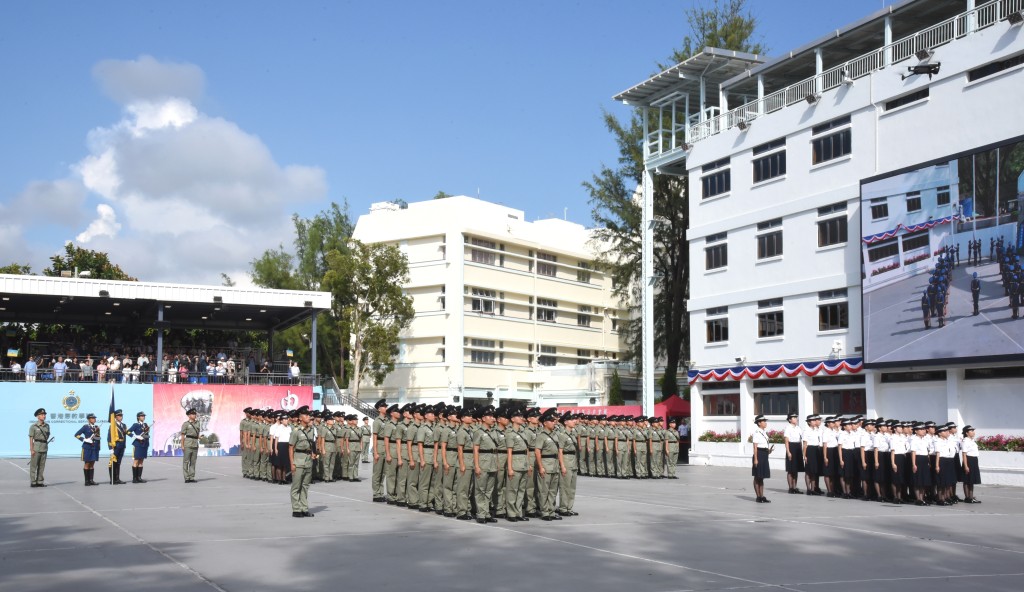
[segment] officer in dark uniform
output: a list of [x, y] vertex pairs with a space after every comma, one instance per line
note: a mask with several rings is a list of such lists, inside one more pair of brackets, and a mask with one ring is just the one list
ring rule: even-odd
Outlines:
[[146, 422], [146, 414], [141, 411], [137, 413], [137, 422], [129, 428], [128, 433], [133, 436], [133, 460], [132, 464], [133, 478], [132, 483], [146, 483], [147, 481], [142, 479], [143, 463], [148, 456], [149, 445], [150, 427]]
[[938, 289], [936, 297], [936, 309], [938, 317], [938, 325], [940, 328], [944, 327], [944, 322], [946, 302], [946, 292], [942, 289]]
[[1012, 311], [1012, 318], [1015, 319], [1019, 318], [1019, 310], [1021, 295], [1020, 276], [1016, 273], [1010, 272], [1009, 277], [1008, 288], [1009, 304]]
[[922, 312], [923, 316], [923, 320], [925, 328], [930, 328], [930, 304], [927, 289], [922, 293], [921, 304]]
[[115, 420], [108, 430], [108, 448], [112, 454], [112, 459], [108, 470], [111, 483], [114, 485], [127, 484], [120, 479], [120, 469], [126, 445], [127, 426], [122, 422], [123, 416], [123, 411], [119, 409], [115, 411]]
[[88, 423], [84, 425], [75, 433], [74, 437], [82, 442], [82, 452], [81, 457], [84, 464], [83, 469], [85, 482], [84, 486], [95, 486], [99, 484], [94, 481], [94, 464], [98, 459], [100, 447], [100, 428], [96, 424], [96, 415], [90, 412], [87, 416]]
[[981, 283], [978, 277], [978, 273], [974, 271], [970, 287], [972, 296], [973, 306], [973, 315], [976, 316], [979, 314], [979, 303], [981, 287]]

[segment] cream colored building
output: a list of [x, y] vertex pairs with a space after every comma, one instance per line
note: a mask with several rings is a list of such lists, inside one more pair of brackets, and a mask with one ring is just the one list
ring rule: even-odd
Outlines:
[[396, 244], [409, 258], [410, 280], [404, 289], [414, 300], [416, 316], [402, 337], [397, 367], [381, 387], [363, 384], [360, 389], [363, 398], [378, 394], [404, 401], [521, 401], [543, 406], [600, 404], [605, 401], [609, 379], [614, 368], [625, 378], [630, 366], [619, 364], [625, 345], [618, 328], [628, 311], [611, 294], [611, 279], [595, 269], [591, 231], [578, 224], [554, 218], [528, 222], [523, 211], [469, 197], [459, 196], [398, 206], [392, 203], [374, 203], [369, 214], [360, 216], [353, 236], [362, 242]]

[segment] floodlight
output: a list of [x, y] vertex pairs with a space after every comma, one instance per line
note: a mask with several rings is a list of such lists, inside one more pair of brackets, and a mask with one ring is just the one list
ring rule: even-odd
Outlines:
[[1006, 17], [1011, 26], [1015, 26], [1020, 25], [1024, 22], [1024, 11], [1018, 11], [1008, 14]]
[[817, 93], [811, 93], [806, 96], [805, 99], [807, 103], [813, 105], [817, 103], [821, 99], [821, 95]]
[[915, 52], [915, 56], [920, 60], [927, 60], [932, 56], [934, 52], [929, 49], [922, 49]]
[[738, 127], [741, 131], [745, 131], [752, 125], [745, 120], [740, 120], [737, 125]]

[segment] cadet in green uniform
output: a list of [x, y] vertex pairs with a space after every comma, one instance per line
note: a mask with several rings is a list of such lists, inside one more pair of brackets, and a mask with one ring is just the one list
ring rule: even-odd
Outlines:
[[456, 510], [458, 520], [472, 520], [471, 511], [470, 493], [473, 474], [471, 467], [473, 460], [473, 436], [471, 427], [473, 423], [473, 417], [468, 410], [463, 409], [461, 413], [462, 423], [456, 434], [457, 462], [455, 484]]
[[372, 440], [372, 431], [369, 417], [364, 416], [362, 419], [362, 424], [360, 428], [362, 455], [362, 463], [369, 463], [369, 456]]
[[318, 443], [321, 454], [323, 458], [323, 474], [325, 482], [335, 482], [335, 477], [336, 463], [338, 459], [339, 452], [337, 438], [335, 429], [336, 425], [335, 418], [333, 414], [328, 413], [324, 428], [318, 432]]
[[632, 477], [631, 466], [632, 451], [633, 446], [632, 431], [628, 426], [627, 417], [620, 417], [615, 430], [616, 438], [616, 474], [619, 479], [628, 479]]
[[493, 408], [486, 407], [478, 412], [482, 424], [480, 429], [476, 431], [473, 438], [474, 474], [476, 481], [476, 518], [478, 523], [497, 522], [496, 518], [491, 515], [490, 508], [496, 480], [496, 473], [498, 469], [497, 456], [498, 445], [496, 436], [493, 432], [495, 420]]
[[496, 477], [494, 491], [491, 504], [492, 514], [498, 518], [506, 518], [506, 508], [505, 493], [507, 476], [504, 465], [505, 453], [505, 448], [504, 436], [509, 422], [508, 414], [510, 410], [502, 406], [495, 411], [496, 424], [492, 432], [496, 439], [496, 450], [498, 455], [498, 465], [495, 473]]
[[378, 416], [372, 420], [371, 431], [373, 443], [373, 464], [371, 482], [373, 502], [386, 502], [384, 483], [385, 455], [382, 450], [385, 444], [383, 431], [385, 425], [389, 420], [387, 413], [387, 403], [385, 399], [381, 399], [374, 405]]
[[666, 466], [668, 479], [679, 479], [676, 475], [676, 465], [678, 461], [680, 446], [680, 439], [675, 419], [671, 418], [668, 424], [668, 428], [665, 432], [666, 452]]
[[183, 474], [185, 483], [197, 483], [195, 476], [201, 428], [200, 424], [197, 420], [197, 411], [193, 408], [189, 408], [186, 412], [188, 420], [182, 424], [180, 431], [181, 437], [181, 447], [183, 451]]
[[398, 406], [394, 404], [387, 409], [390, 419], [382, 425], [381, 433], [384, 439], [383, 449], [384, 463], [384, 479], [386, 483], [386, 496], [385, 501], [389, 504], [397, 504], [397, 470], [401, 460], [399, 454], [400, 447], [398, 442], [395, 438], [397, 429], [399, 424], [400, 414]]
[[409, 509], [419, 509], [419, 496], [418, 491], [420, 467], [420, 463], [415, 442], [415, 437], [423, 423], [421, 405], [412, 405], [411, 409], [412, 417], [412, 421], [407, 428], [406, 437], [403, 441], [406, 445], [406, 449], [409, 462], [409, 467], [407, 477], [407, 490], [406, 497]]
[[394, 436], [398, 446], [398, 462], [396, 492], [396, 505], [403, 507], [407, 506], [407, 494], [409, 465], [412, 461], [408, 452], [408, 444], [414, 434], [409, 432], [412, 421], [411, 404], [407, 404], [402, 407], [402, 421], [395, 427]]
[[636, 477], [642, 479], [647, 479], [650, 475], [649, 469], [650, 463], [649, 455], [651, 451], [651, 438], [650, 429], [648, 424], [649, 418], [645, 417], [641, 417], [635, 429], [635, 465]]
[[456, 517], [456, 506], [455, 483], [458, 472], [459, 458], [457, 436], [461, 422], [461, 413], [456, 407], [449, 407], [447, 411], [448, 425], [441, 443], [441, 449], [443, 453], [443, 469], [441, 489], [443, 498], [442, 513], [445, 517]]
[[665, 446], [666, 446], [663, 426], [661, 425], [662, 417], [651, 417], [652, 424], [650, 430], [650, 477], [656, 479], [662, 479], [664, 472]]
[[539, 420], [540, 416], [540, 410], [533, 408], [526, 412], [527, 425], [523, 431], [523, 435], [528, 447], [528, 459], [524, 507], [525, 515], [532, 518], [540, 516], [537, 492], [537, 482], [538, 476], [537, 469], [539, 464], [534, 455], [536, 437], [541, 428]]
[[582, 442], [581, 455], [579, 459], [580, 475], [589, 476], [595, 475], [595, 462], [594, 464], [596, 435], [591, 415], [583, 415], [577, 422], [577, 428]]
[[414, 438], [414, 458], [418, 464], [418, 482], [416, 487], [417, 499], [409, 501], [418, 506], [420, 512], [428, 512], [433, 511], [433, 504], [434, 492], [430, 488], [433, 478], [433, 472], [438, 468], [434, 427], [436, 415], [433, 407], [426, 407], [422, 413], [423, 419]]
[[357, 423], [358, 415], [351, 414], [345, 417], [348, 422], [348, 442], [349, 446], [348, 461], [348, 480], [352, 482], [360, 482], [359, 473], [359, 462], [361, 451], [361, 441], [362, 437], [360, 429]]
[[534, 447], [535, 457], [538, 465], [537, 486], [538, 501], [541, 519], [545, 521], [561, 520], [561, 516], [555, 515], [555, 500], [558, 490], [559, 476], [566, 471], [561, 449], [554, 432], [557, 415], [553, 409], [549, 409], [540, 418], [543, 428], [538, 432]]
[[44, 480], [44, 472], [50, 436], [50, 427], [46, 420], [47, 413], [44, 407], [36, 410], [35, 415], [37, 422], [31, 425], [28, 434], [30, 442], [30, 487], [46, 487]]
[[244, 415], [239, 424], [239, 443], [242, 474], [243, 478], [248, 478], [248, 467], [249, 455], [247, 435], [247, 425], [251, 416], [251, 408], [247, 407], [243, 411]]
[[503, 469], [506, 474], [506, 490], [505, 494], [506, 508], [506, 518], [509, 522], [528, 521], [524, 509], [528, 463], [532, 459], [529, 455], [528, 445], [523, 435], [525, 422], [523, 410], [516, 408], [509, 411], [511, 427], [506, 430], [504, 439], [506, 451], [506, 455]]
[[446, 405], [442, 403], [437, 403], [434, 408], [436, 419], [434, 426], [435, 450], [435, 461], [430, 484], [431, 498], [430, 507], [439, 515], [444, 514], [444, 492], [442, 488], [443, 476], [443, 467], [445, 456], [443, 449], [443, 444], [446, 440], [449, 429], [447, 418], [448, 414]]
[[292, 429], [289, 441], [289, 462], [293, 477], [290, 494], [293, 517], [313, 517], [308, 508], [308, 492], [311, 481], [313, 462], [316, 458], [316, 433], [310, 421], [310, 412], [308, 406], [301, 406], [298, 411], [300, 424]]
[[576, 429], [576, 416], [568, 412], [562, 416], [561, 421], [564, 428], [559, 434], [563, 460], [565, 468], [559, 480], [558, 508], [557, 513], [562, 516], [574, 516], [579, 515], [573, 511], [576, 489], [578, 468], [579, 438]]

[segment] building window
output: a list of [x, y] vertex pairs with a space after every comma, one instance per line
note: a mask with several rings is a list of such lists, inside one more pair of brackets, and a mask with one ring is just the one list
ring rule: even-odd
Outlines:
[[588, 305], [580, 305], [578, 308], [577, 325], [583, 327], [591, 327], [591, 319], [592, 307]]
[[969, 71], [968, 74], [968, 81], [971, 82], [990, 76], [1019, 65], [1024, 64], [1024, 54], [1021, 54], [999, 61], [994, 62]]
[[619, 329], [618, 328], [618, 319], [616, 318], [612, 318], [611, 321], [611, 331], [616, 333]]
[[783, 303], [781, 298], [762, 300], [758, 302], [758, 338], [775, 337], [784, 335], [784, 318], [783, 311], [781, 310]]
[[537, 320], [544, 322], [556, 323], [557, 319], [557, 301], [541, 298], [537, 298]]
[[753, 155], [765, 154], [753, 160], [753, 182], [757, 183], [786, 174], [786, 161], [785, 138], [781, 138], [774, 141], [758, 146], [753, 149]]
[[541, 355], [538, 356], [537, 361], [538, 365], [543, 366], [556, 366], [556, 346], [540, 345], [540, 351]]
[[473, 338], [470, 343], [471, 347], [476, 348], [485, 348], [480, 350], [476, 349], [471, 349], [471, 362], [481, 364], [495, 364], [495, 340], [477, 339]]
[[878, 242], [868, 248], [868, 260], [873, 263], [883, 259], [890, 258], [899, 255], [899, 246], [896, 238]]
[[818, 221], [818, 247], [824, 247], [848, 242], [848, 233], [847, 218], [845, 216]]
[[538, 262], [537, 267], [537, 274], [552, 277], [557, 277], [557, 267], [555, 264], [557, 261], [557, 257], [552, 254], [542, 252], [538, 252], [537, 255]]
[[728, 307], [719, 307], [707, 310], [706, 316], [711, 318], [706, 318], [706, 339], [707, 343], [720, 343], [728, 341]]
[[757, 259], [763, 259], [781, 256], [783, 254], [782, 233], [782, 219], [778, 218], [765, 222], [759, 223], [757, 226], [758, 233], [757, 238]]
[[925, 99], [929, 97], [929, 90], [927, 87], [920, 90], [886, 102], [884, 108], [887, 111]]
[[472, 291], [472, 311], [487, 314], [494, 314], [495, 295], [495, 291], [473, 288]]
[[874, 221], [888, 218], [889, 213], [888, 210], [887, 197], [883, 197], [879, 198], [874, 198], [870, 200], [870, 209], [872, 220]]
[[920, 191], [915, 191], [906, 193], [906, 207], [908, 213], [916, 212], [920, 211], [922, 206]]
[[705, 247], [706, 263], [706, 270], [718, 269], [727, 266], [728, 262], [728, 246], [726, 242], [727, 233], [720, 233], [706, 237], [705, 244], [710, 246]]
[[903, 252], [906, 253], [916, 249], [929, 248], [930, 242], [929, 232], [926, 229], [925, 231], [903, 236], [902, 239]]
[[850, 127], [833, 133], [826, 133], [851, 123], [850, 115], [829, 122], [816, 126], [812, 130], [812, 135], [817, 137], [812, 137], [812, 149], [813, 157], [812, 164], [818, 164], [844, 156], [852, 152], [852, 137]]
[[586, 365], [590, 363], [592, 358], [592, 350], [586, 349], [577, 349], [577, 365]]
[[739, 393], [733, 394], [726, 394], [702, 395], [705, 416], [735, 416], [739, 415]]
[[835, 415], [866, 414], [866, 397], [864, 389], [840, 389], [838, 390], [818, 390], [813, 393], [813, 400], [814, 412], [820, 414]]
[[592, 268], [590, 263], [585, 261], [578, 261], [577, 277], [577, 281], [581, 283], [590, 283], [591, 279], [591, 270]]
[[938, 206], [942, 206], [949, 205], [951, 201], [950, 194], [950, 187], [948, 186], [937, 187], [937, 195], [936, 197]]
[[754, 400], [755, 414], [764, 415], [786, 415], [792, 412], [797, 412], [797, 392], [774, 392], [772, 393], [753, 393]]
[[726, 193], [731, 190], [731, 169], [729, 168], [730, 160], [726, 158], [703, 166], [701, 179], [702, 185], [702, 198], [707, 198], [712, 197]]
[[[496, 242], [475, 238], [471, 238], [471, 243], [474, 247], [483, 247], [479, 249], [474, 248], [471, 252], [471, 260], [476, 263], [480, 263], [490, 265], [494, 265], [496, 259], [493, 250], [496, 249]], [[483, 249], [491, 249], [489, 251]]]
[[848, 329], [849, 325], [847, 293], [846, 289], [837, 289], [819, 292], [819, 303], [818, 307], [819, 319], [819, 331], [831, 331], [835, 330]]

